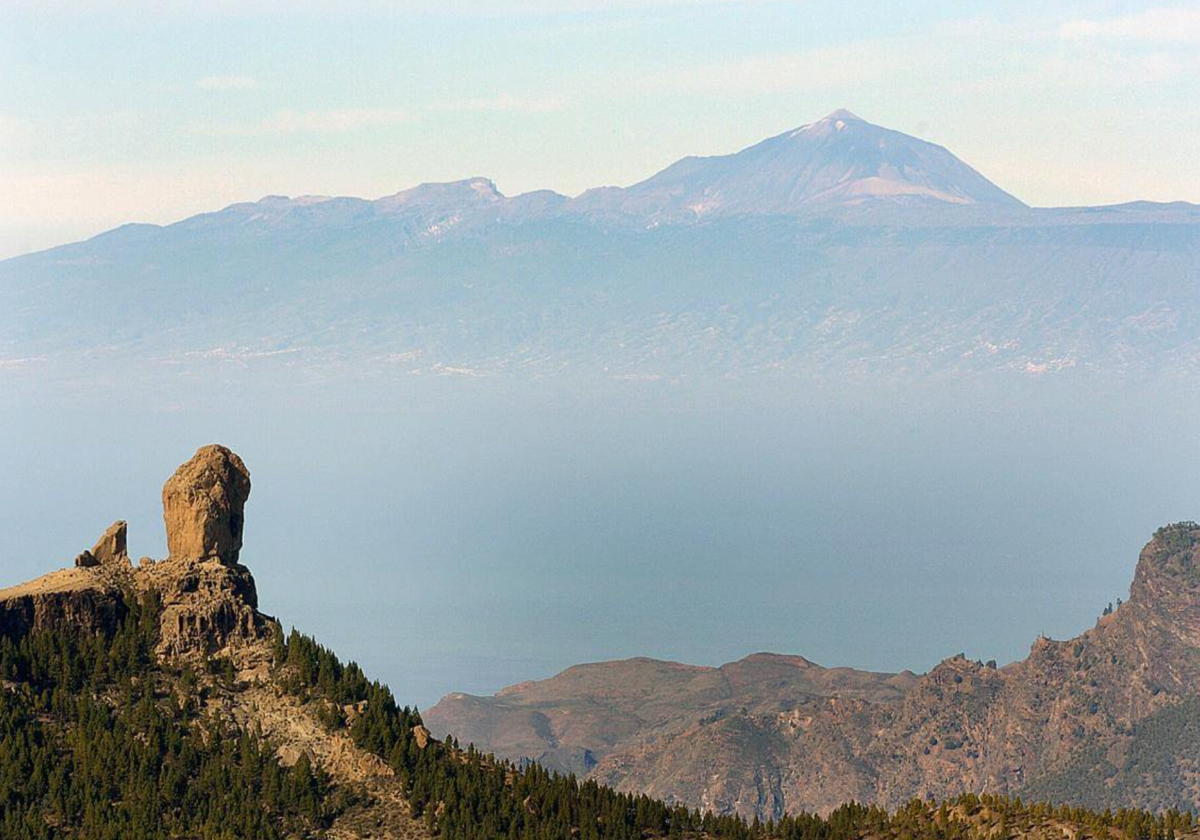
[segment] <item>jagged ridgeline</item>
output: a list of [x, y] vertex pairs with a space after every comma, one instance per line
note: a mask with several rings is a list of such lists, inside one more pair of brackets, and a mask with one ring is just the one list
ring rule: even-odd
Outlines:
[[239, 457], [221, 446], [204, 447], [165, 484], [163, 495], [169, 557], [130, 563], [124, 522], [117, 523], [70, 568], [0, 593], [0, 837], [105, 839], [208, 838], [523, 838], [534, 840], [672, 837], [765, 838], [820, 840], [1046, 837], [1170, 840], [1198, 833], [1190, 813], [1098, 812], [969, 794], [939, 805], [915, 801], [893, 813], [849, 803], [823, 817], [802, 813], [766, 823], [692, 810], [526, 765], [514, 765], [430, 736], [416, 710], [399, 705], [390, 691], [312, 640], [259, 612], [253, 578], [239, 560], [249, 475]]
[[1041, 800], [1066, 801], [1096, 809], [1200, 810], [1200, 524], [1184, 521], [1159, 529], [1140, 554], [1128, 600], [1104, 609], [1094, 626], [1070, 640], [1037, 639], [1027, 657], [1001, 667], [956, 654], [922, 675], [822, 667], [802, 657], [762, 653], [716, 668], [638, 659], [578, 665], [546, 680], [521, 683], [486, 697], [452, 693], [425, 714], [426, 724], [438, 735], [449, 733], [515, 761], [526, 755], [551, 768], [573, 771], [622, 790], [637, 790], [665, 799], [766, 819], [801, 810], [827, 812], [846, 801], [874, 802], [895, 810], [914, 798], [940, 800], [973, 790]]

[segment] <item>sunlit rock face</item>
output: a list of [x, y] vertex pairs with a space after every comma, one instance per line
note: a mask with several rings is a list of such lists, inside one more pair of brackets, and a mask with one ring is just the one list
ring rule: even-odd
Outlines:
[[200, 448], [191, 459], [179, 467], [163, 487], [162, 496], [170, 559], [193, 559], [218, 558], [228, 565], [236, 565], [242, 544], [245, 503], [251, 491], [249, 473], [241, 459], [227, 448], [219, 445], [211, 445]]
[[165, 658], [202, 659], [216, 655], [255, 656], [267, 635], [269, 619], [258, 612], [256, 585], [249, 570], [238, 563], [242, 542], [244, 507], [250, 491], [249, 473], [241, 458], [224, 446], [212, 445], [200, 448], [192, 458], [179, 467], [165, 485], [162, 492], [169, 556], [164, 562], [144, 558], [135, 570], [128, 558], [126, 521], [119, 521], [110, 526], [93, 547], [77, 556], [73, 568], [56, 571], [31, 582], [0, 591], [0, 635], [65, 626], [112, 633], [128, 610], [129, 593], [152, 594], [161, 604], [159, 654]]

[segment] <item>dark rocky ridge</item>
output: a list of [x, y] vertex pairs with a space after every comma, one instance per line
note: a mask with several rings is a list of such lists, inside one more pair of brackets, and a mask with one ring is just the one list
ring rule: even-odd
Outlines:
[[[850, 799], [897, 806], [914, 797], [943, 799], [967, 791], [1053, 796], [1096, 806], [1200, 808], [1200, 711], [1187, 704], [1200, 692], [1200, 525], [1183, 523], [1160, 529], [1140, 555], [1130, 600], [1079, 637], [1065, 642], [1039, 638], [1026, 659], [1000, 669], [954, 656], [922, 676], [864, 674], [846, 669], [824, 670], [798, 657], [758, 655], [716, 670], [642, 660], [579, 666], [547, 681], [517, 685], [491, 698], [449, 695], [425, 716], [435, 735], [448, 731], [508, 757], [539, 759], [619, 787], [719, 811], [765, 816], [803, 809], [827, 811]], [[706, 678], [720, 684], [715, 692], [695, 689]], [[733, 690], [728, 674], [749, 676]], [[1160, 733], [1179, 732], [1172, 743]]]
[[102, 586], [92, 586], [84, 588], [70, 588], [57, 591], [47, 591], [10, 594], [10, 590], [0, 591], [0, 636], [19, 636], [31, 631], [49, 630], [69, 626], [83, 628], [90, 632], [112, 633], [126, 613], [126, 606], [118, 591]]

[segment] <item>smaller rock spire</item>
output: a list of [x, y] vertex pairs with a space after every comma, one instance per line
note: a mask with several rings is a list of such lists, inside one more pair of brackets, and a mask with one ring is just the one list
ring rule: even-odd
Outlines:
[[93, 547], [91, 553], [101, 565], [112, 563], [127, 563], [129, 559], [127, 551], [127, 522], [119, 519], [108, 528]]
[[75, 560], [75, 566], [85, 568], [119, 563], [128, 565], [129, 561], [127, 550], [127, 523], [121, 519], [111, 525], [98, 540], [91, 550], [82, 552]]

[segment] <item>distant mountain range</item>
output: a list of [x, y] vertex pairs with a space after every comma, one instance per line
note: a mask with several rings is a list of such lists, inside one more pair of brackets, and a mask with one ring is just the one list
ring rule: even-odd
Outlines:
[[943, 148], [839, 112], [731, 155], [684, 159], [631, 188], [594, 188], [573, 199], [546, 191], [505, 197], [485, 178], [420, 186], [380, 199], [273, 196], [165, 225], [129, 224], [86, 241], [0, 262], [0, 384], [14, 392], [42, 393], [57, 383], [85, 392], [102, 375], [108, 384], [131, 376], [170, 395], [183, 373], [363, 381], [385, 387], [434, 375], [686, 383], [722, 379], [882, 377], [903, 382], [944, 375], [1192, 377], [1200, 366], [1200, 206], [1141, 202], [1105, 208], [1030, 209]]
[[760, 653], [715, 669], [642, 659], [577, 666], [547, 680], [516, 685], [490, 697], [450, 694], [424, 716], [434, 734], [448, 733], [514, 760], [525, 758], [615, 786], [706, 809], [767, 818], [802, 809], [828, 811], [849, 800], [899, 807], [913, 798], [941, 799], [968, 790], [1070, 803], [1099, 808], [1200, 809], [1200, 525], [1185, 522], [1159, 530], [1141, 553], [1129, 601], [1101, 617], [1094, 628], [1067, 642], [1038, 638], [1027, 659], [1002, 667], [955, 655], [922, 676], [822, 668], [800, 657]]

